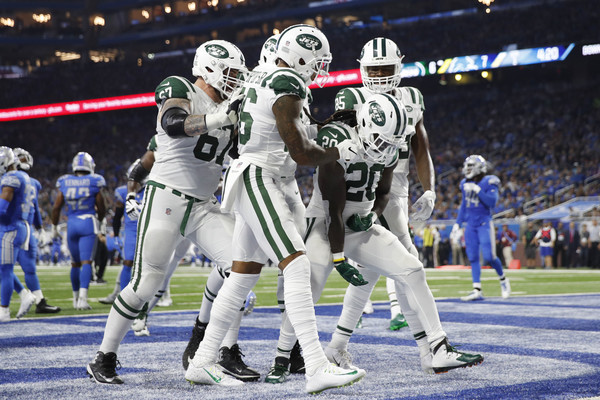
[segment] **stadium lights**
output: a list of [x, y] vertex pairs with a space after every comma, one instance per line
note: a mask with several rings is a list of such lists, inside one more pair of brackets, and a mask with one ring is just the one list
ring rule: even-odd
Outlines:
[[93, 25], [98, 26], [105, 26], [105, 20], [103, 17], [99, 16], [95, 16], [93, 20]]
[[164, 8], [165, 13], [167, 13], [167, 14], [171, 13], [172, 9], [169, 5], [165, 5]]
[[190, 2], [186, 5], [188, 6], [188, 10], [191, 12], [195, 11], [196, 9], [196, 3], [194, 2]]
[[146, 10], [142, 10], [141, 15], [142, 13], [142, 15], [145, 19], [149, 19], [150, 17], [150, 15], [148, 11]]
[[455, 77], [454, 77], [457, 82], [460, 82], [462, 79], [462, 75], [460, 74], [456, 74]]
[[40, 23], [45, 23], [51, 20], [51, 15], [49, 14], [34, 14], [36, 13], [32, 14], [32, 19], [37, 22]]
[[477, 0], [481, 3], [489, 7], [494, 1], [495, 0]]
[[9, 27], [14, 27], [15, 23], [14, 19], [8, 18], [0, 18], [0, 25], [1, 25]]
[[482, 70], [481, 75], [484, 79], [487, 79], [489, 75], [488, 71], [483, 71]]

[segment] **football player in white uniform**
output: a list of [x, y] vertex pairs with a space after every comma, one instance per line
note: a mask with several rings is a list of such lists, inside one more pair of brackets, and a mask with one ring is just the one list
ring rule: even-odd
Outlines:
[[[162, 285], [175, 248], [187, 237], [222, 268], [228, 268], [232, 261], [230, 248], [233, 229], [233, 218], [221, 212], [214, 194], [221, 178], [223, 161], [232, 143], [234, 125], [237, 121], [237, 110], [240, 100], [233, 94], [241, 83], [240, 74], [246, 70], [244, 56], [236, 46], [226, 41], [212, 40], [201, 45], [196, 52], [192, 73], [198, 79], [193, 83], [182, 77], [171, 76], [162, 81], [155, 90], [155, 97], [158, 108], [157, 125], [157, 145], [160, 150], [150, 173], [139, 218], [137, 244], [131, 281], [121, 292], [113, 304], [107, 322], [103, 340], [94, 360], [87, 367], [87, 372], [98, 383], [120, 384], [124, 381], [115, 373], [118, 347], [134, 319]], [[237, 311], [243, 304], [245, 298], [237, 304]]]
[[[424, 122], [424, 106], [423, 97], [419, 90], [413, 87], [400, 87], [402, 63], [403, 56], [395, 43], [387, 38], [375, 38], [366, 43], [362, 50], [359, 62], [364, 87], [342, 89], [335, 97], [335, 110], [354, 109], [361, 106], [367, 97], [374, 93], [386, 93], [400, 100], [404, 105], [408, 118], [408, 125], [406, 135], [406, 145], [399, 153], [398, 163], [394, 171], [389, 201], [378, 221], [382, 225], [394, 233], [409, 252], [417, 258], [418, 253], [411, 239], [408, 221], [408, 188], [409, 158], [412, 151], [414, 155], [418, 176], [425, 193], [413, 204], [411, 218], [415, 220], [427, 220], [431, 215], [435, 202], [435, 173], [429, 149], [429, 141]], [[387, 279], [386, 284], [391, 304], [391, 314], [390, 329], [397, 330], [408, 324], [419, 346], [423, 370], [428, 373], [432, 372], [430, 360], [432, 356], [429, 349], [428, 341], [420, 324], [405, 295], [392, 280]], [[346, 295], [347, 300], [340, 319], [346, 321], [358, 320], [370, 295], [366, 290], [375, 286], [375, 279], [371, 279], [368, 286], [361, 288], [349, 286]], [[341, 325], [343, 329], [333, 335], [332, 343], [341, 342], [342, 338], [348, 342], [350, 337], [344, 329], [352, 331], [357, 324]]]
[[307, 87], [318, 75], [326, 75], [331, 58], [328, 41], [324, 34], [314, 27], [307, 25], [293, 25], [282, 32], [277, 44], [278, 63], [258, 74], [250, 76], [243, 87], [245, 96], [240, 113], [239, 158], [233, 161], [225, 176], [222, 208], [234, 211], [236, 216], [234, 239], [232, 271], [215, 300], [206, 333], [186, 373], [186, 379], [192, 382], [205, 384], [234, 385], [241, 383], [226, 378], [217, 366], [217, 351], [236, 310], [258, 280], [263, 265], [269, 258], [282, 269], [285, 281], [284, 293], [286, 310], [302, 347], [306, 366], [306, 392], [313, 393], [354, 383], [364, 376], [364, 370], [346, 370], [329, 363], [319, 342], [310, 286], [310, 266], [301, 233], [297, 229], [292, 212], [285, 195], [285, 186], [294, 176], [296, 165], [318, 165], [340, 159], [353, 159], [358, 151], [356, 144], [349, 141], [336, 148], [324, 149], [308, 139], [301, 117]]
[[[431, 364], [434, 372], [444, 372], [451, 369], [479, 364], [484, 360], [481, 356], [458, 352], [451, 347], [441, 325], [435, 301], [427, 284], [422, 263], [406, 249], [395, 235], [383, 226], [374, 224], [387, 205], [391, 190], [394, 170], [398, 161], [398, 150], [406, 145], [405, 139], [408, 117], [403, 105], [398, 99], [385, 93], [367, 97], [357, 116], [358, 127], [356, 131], [345, 124], [333, 123], [320, 130], [317, 140], [323, 147], [329, 147], [350, 139], [357, 131], [365, 150], [364, 160], [357, 162], [333, 162], [319, 167], [315, 175], [316, 183], [314, 193], [306, 213], [309, 220], [306, 245], [311, 264], [311, 285], [313, 292], [313, 301], [317, 301], [333, 268], [339, 264], [347, 262], [346, 255], [363, 267], [361, 271], [367, 281], [376, 281], [381, 274], [393, 279], [408, 299], [427, 338], [433, 357]], [[325, 351], [329, 360], [345, 368], [354, 368], [344, 339], [337, 341], [335, 335]], [[335, 331], [339, 335], [351, 336], [352, 331], [342, 327], [355, 326], [358, 318], [348, 322], [342, 315]], [[366, 299], [373, 288], [369, 285], [355, 287], [360, 291], [366, 292]], [[343, 307], [357, 308], [350, 304], [353, 299], [347, 296]]]

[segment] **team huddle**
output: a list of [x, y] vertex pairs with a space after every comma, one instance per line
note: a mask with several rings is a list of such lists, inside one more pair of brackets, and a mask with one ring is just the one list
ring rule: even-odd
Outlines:
[[[430, 217], [435, 203], [435, 177], [424, 120], [424, 101], [419, 89], [399, 86], [403, 55], [393, 41], [380, 37], [365, 43], [359, 58], [363, 87], [340, 89], [335, 100], [335, 113], [324, 122], [316, 121], [308, 111], [312, 96], [308, 85], [324, 82], [332, 58], [327, 38], [319, 29], [308, 25], [294, 25], [266, 41], [257, 67], [248, 72], [243, 54], [234, 44], [221, 40], [211, 40], [198, 47], [192, 69], [196, 82], [172, 75], [161, 82], [154, 93], [158, 109], [156, 132], [146, 154], [130, 168], [128, 189], [119, 195], [126, 219], [135, 222], [135, 230], [126, 230], [128, 271], [120, 273], [120, 293], [114, 297], [102, 341], [94, 360], [87, 365], [87, 372], [96, 383], [119, 384], [124, 382], [116, 372], [118, 347], [132, 324], [149, 311], [166, 288], [179, 256], [177, 249], [192, 242], [218, 266], [210, 272], [201, 307], [182, 358], [186, 380], [195, 384], [235, 386], [260, 379], [260, 373], [243, 363], [237, 337], [246, 297], [258, 281], [262, 267], [269, 261], [279, 267], [278, 293], [284, 312], [273, 365], [263, 380], [273, 384], [283, 384], [290, 373], [305, 373], [308, 394], [353, 384], [365, 377], [365, 370], [354, 365], [347, 346], [380, 275], [385, 275], [396, 319], [408, 325], [418, 346], [423, 373], [438, 373], [483, 363], [483, 356], [456, 351], [448, 340], [409, 230], [408, 219], [424, 221]], [[342, 311], [330, 342], [324, 349], [319, 340], [314, 308], [333, 269], [349, 282]], [[79, 263], [73, 287], [75, 308], [87, 309], [88, 253], [72, 258]], [[315, 166], [314, 189], [308, 208], [303, 205], [295, 178], [296, 165]], [[424, 193], [409, 209], [408, 180], [410, 153], [413, 157]], [[78, 179], [96, 179], [96, 187], [103, 185], [91, 167], [87, 174], [77, 174]], [[221, 204], [214, 196], [223, 178]], [[230, 160], [224, 178], [221, 171], [228, 156]], [[101, 221], [104, 211], [96, 204], [97, 216]], [[82, 217], [81, 225], [97, 219]], [[83, 154], [81, 164], [91, 163]], [[487, 186], [497, 184], [488, 178]]]

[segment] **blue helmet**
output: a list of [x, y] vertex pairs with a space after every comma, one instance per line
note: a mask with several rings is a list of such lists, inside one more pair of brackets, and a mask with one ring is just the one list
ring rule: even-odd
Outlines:
[[74, 158], [72, 164], [72, 168], [73, 172], [83, 171], [84, 172], [93, 173], [95, 168], [95, 163], [92, 157], [89, 153], [85, 152], [79, 152]]

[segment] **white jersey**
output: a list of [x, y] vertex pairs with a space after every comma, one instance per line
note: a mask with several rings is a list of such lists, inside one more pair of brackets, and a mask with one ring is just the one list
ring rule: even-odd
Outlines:
[[[218, 187], [222, 174], [223, 162], [232, 143], [233, 126], [227, 126], [222, 129], [216, 129], [196, 137], [183, 137], [173, 138], [167, 135], [161, 125], [161, 121], [157, 118], [156, 132], [156, 146], [161, 150], [155, 153], [155, 161], [149, 176], [149, 181], [155, 181], [193, 197], [202, 200], [211, 198]], [[217, 104], [202, 90], [183, 77], [171, 76], [162, 81], [155, 91], [155, 99], [160, 110], [164, 101], [169, 98], [182, 98], [191, 101], [191, 115], [210, 114], [225, 110], [228, 105], [226, 102]]]
[[[341, 159], [337, 161], [344, 169], [346, 185], [346, 203], [343, 213], [344, 220], [356, 213], [365, 217], [373, 207], [376, 189], [384, 169], [395, 164], [397, 156], [385, 164], [371, 162], [367, 160], [356, 162], [348, 162]], [[345, 140], [357, 135], [354, 129], [342, 123], [333, 122], [323, 127], [319, 132], [316, 140], [319, 145], [325, 148], [333, 147]], [[306, 211], [306, 218], [325, 217], [329, 216], [329, 210], [325, 206], [318, 182], [319, 167], [313, 176], [314, 185], [313, 194]]]
[[273, 104], [281, 97], [287, 95], [294, 95], [299, 97], [304, 101], [307, 97], [307, 88], [302, 78], [293, 69], [277, 67], [273, 65], [265, 65], [249, 76], [244, 85], [243, 91], [246, 96], [239, 115], [240, 125], [238, 151], [240, 155], [239, 159], [248, 162], [284, 177], [295, 176], [296, 165], [286, 148], [277, 128], [275, 117], [272, 111]]
[[[422, 120], [425, 109], [424, 104], [423, 97], [420, 91], [413, 87], [400, 87], [393, 90], [390, 94], [399, 99], [405, 106], [408, 118], [407, 123], [406, 134], [407, 150], [399, 152], [399, 158], [398, 163], [394, 171], [391, 194], [400, 197], [408, 197], [408, 191], [409, 183], [408, 178], [410, 161], [409, 160], [411, 148], [410, 143], [412, 138], [416, 132], [416, 126], [418, 122]], [[365, 87], [358, 88], [348, 88], [340, 90], [336, 96], [335, 103], [336, 110], [345, 109], [358, 109], [372, 93]]]

